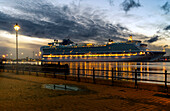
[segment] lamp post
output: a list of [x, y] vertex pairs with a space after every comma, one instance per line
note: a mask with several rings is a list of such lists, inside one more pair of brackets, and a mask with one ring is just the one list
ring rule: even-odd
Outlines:
[[17, 61], [16, 66], [16, 74], [18, 74], [18, 31], [20, 28], [20, 27], [16, 22], [16, 26], [15, 24], [14, 28], [16, 32], [16, 63]]

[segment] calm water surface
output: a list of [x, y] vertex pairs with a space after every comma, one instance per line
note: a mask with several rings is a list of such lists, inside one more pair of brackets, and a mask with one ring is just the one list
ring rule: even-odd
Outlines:
[[[90, 75], [92, 75], [93, 71], [92, 70], [93, 68], [101, 70], [112, 70], [112, 68], [117, 71], [119, 70], [122, 71], [135, 71], [135, 69], [136, 69], [141, 72], [152, 72], [161, 73], [165, 73], [165, 71], [166, 69], [169, 74], [170, 72], [170, 62], [61, 62], [61, 64], [68, 64], [70, 68], [71, 69], [77, 68], [79, 67], [81, 69], [92, 69], [90, 70], [80, 70], [80, 74], [83, 74], [87, 76]], [[138, 78], [145, 79], [153, 80], [157, 80], [164, 81], [165, 79], [165, 78], [164, 74], [154, 74], [142, 73], [138, 73]], [[109, 76], [111, 77], [112, 72], [110, 71], [95, 71], [95, 74], [98, 76], [103, 76], [103, 78], [108, 79], [112, 79], [107, 76]], [[134, 77], [134, 73], [130, 73], [124, 72], [122, 73], [115, 73], [115, 77], [133, 78]], [[76, 74], [78, 73], [77, 70], [71, 70], [70, 71], [71, 74]], [[168, 80], [170, 83], [170, 75], [168, 75]], [[160, 84], [159, 82], [158, 84]]]

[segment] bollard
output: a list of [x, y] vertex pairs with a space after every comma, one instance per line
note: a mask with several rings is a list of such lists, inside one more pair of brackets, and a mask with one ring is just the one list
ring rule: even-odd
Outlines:
[[168, 90], [167, 83], [167, 70], [165, 70], [165, 90], [169, 91]]
[[78, 82], [80, 82], [80, 68], [78, 66]]
[[95, 80], [95, 69], [93, 67], [93, 83], [95, 84], [96, 83]]
[[112, 69], [112, 87], [114, 82], [113, 79], [113, 67]]
[[137, 83], [137, 70], [135, 70], [135, 88], [138, 88]]

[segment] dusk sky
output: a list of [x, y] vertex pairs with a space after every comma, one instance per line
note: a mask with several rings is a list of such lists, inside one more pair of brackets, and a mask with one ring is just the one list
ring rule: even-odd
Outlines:
[[[129, 38], [129, 35], [133, 35], [133, 39], [142, 41], [148, 44], [150, 48], [155, 50], [161, 49], [166, 45], [168, 45], [167, 50], [167, 55], [170, 55], [170, 0], [0, 0], [0, 39], [1, 37], [0, 46], [0, 55], [5, 54], [10, 54], [12, 53], [11, 57], [14, 58], [15, 56], [15, 31], [13, 27], [17, 22], [21, 28], [19, 31], [19, 57], [25, 57], [27, 56], [32, 57], [32, 52], [38, 53], [41, 46], [45, 45], [49, 42], [51, 42], [55, 39], [61, 40], [69, 37], [72, 41], [80, 43], [84, 42], [103, 43], [107, 42], [108, 39], [112, 39], [116, 42], [120, 41], [124, 41]], [[22, 56], [21, 53], [25, 53]]]

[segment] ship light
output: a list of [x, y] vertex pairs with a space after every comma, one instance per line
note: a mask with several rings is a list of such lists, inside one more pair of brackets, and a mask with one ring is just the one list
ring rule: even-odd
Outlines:
[[4, 58], [7, 56], [3, 55], [1, 56]]
[[85, 45], [89, 46], [87, 47], [94, 45], [90, 43], [89, 43]]
[[145, 52], [141, 52], [139, 53], [140, 55], [145, 54]]
[[[79, 54], [71, 55], [51, 55], [53, 54], [47, 55], [43, 55], [43, 57], [47, 57], [51, 58], [58, 57], [62, 58], [65, 57], [65, 58], [70, 57], [77, 57], [75, 58], [80, 57], [82, 57], [80, 58], [85, 57], [102, 57], [100, 56], [104, 57], [108, 56], [109, 57], [113, 56], [117, 57], [124, 56], [130, 56], [134, 55], [134, 56], [138, 54], [139, 53], [129, 53], [115, 54], [110, 54], [112, 53], [108, 54], [91, 54], [87, 53], [89, 54], [83, 54], [85, 55], [80, 54], [79, 56]], [[145, 52], [139, 52], [140, 56], [141, 55], [145, 54]]]
[[131, 35], [128, 40], [128, 41], [132, 41], [133, 39], [132, 40], [132, 35]]
[[39, 52], [39, 56], [41, 56], [41, 52]]
[[49, 57], [53, 57], [50, 55], [46, 56]]
[[138, 53], [141, 55], [142, 55], [142, 52]]

